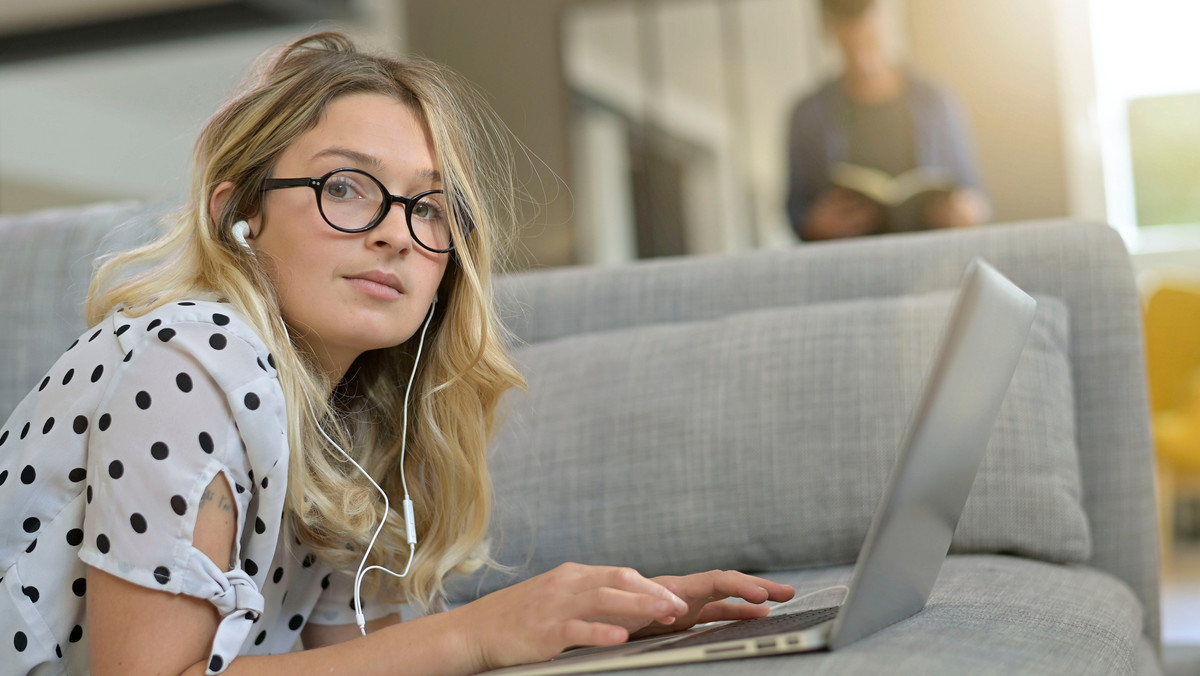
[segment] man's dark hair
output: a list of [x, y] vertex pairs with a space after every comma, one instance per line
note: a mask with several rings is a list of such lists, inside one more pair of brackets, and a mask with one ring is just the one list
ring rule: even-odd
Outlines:
[[876, 0], [820, 0], [822, 14], [828, 19], [851, 20], [859, 17], [876, 4]]

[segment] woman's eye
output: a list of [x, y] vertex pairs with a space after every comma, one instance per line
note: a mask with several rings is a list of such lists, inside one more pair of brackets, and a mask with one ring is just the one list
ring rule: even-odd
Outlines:
[[338, 179], [327, 182], [324, 189], [326, 194], [330, 197], [336, 199], [350, 199], [362, 197], [362, 193], [352, 181], [342, 179]]

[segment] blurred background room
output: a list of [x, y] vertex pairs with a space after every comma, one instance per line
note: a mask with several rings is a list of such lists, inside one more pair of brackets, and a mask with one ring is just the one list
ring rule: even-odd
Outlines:
[[[481, 87], [527, 150], [519, 156], [530, 204], [516, 268], [619, 263], [641, 258], [733, 252], [757, 248], [802, 246], [788, 219], [788, 126], [794, 105], [844, 65], [815, 0], [45, 0], [0, 3], [0, 215], [98, 202], [127, 200], [169, 204], [185, 193], [191, 146], [203, 122], [228, 95], [260, 51], [322, 26], [344, 29], [365, 45], [423, 55], [447, 63]], [[1200, 375], [1200, 307], [1200, 157], [1200, 47], [1191, 34], [1200, 22], [1200, 4], [1186, 0], [878, 0], [883, 46], [894, 59], [951, 91], [970, 129], [975, 160], [990, 203], [989, 223], [1065, 217], [1106, 222], [1122, 234], [1146, 297], [1151, 389], [1159, 454], [1164, 540], [1164, 642], [1200, 646]]]

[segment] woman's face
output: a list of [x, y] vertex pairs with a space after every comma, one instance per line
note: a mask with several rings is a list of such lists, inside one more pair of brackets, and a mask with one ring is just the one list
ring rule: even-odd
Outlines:
[[[430, 252], [412, 240], [402, 203], [393, 204], [385, 220], [369, 231], [350, 234], [333, 229], [320, 214], [314, 189], [300, 187], [266, 191], [261, 214], [250, 221], [253, 249], [267, 267], [278, 291], [284, 316], [295, 338], [305, 340], [335, 382], [341, 378], [354, 360], [365, 351], [399, 345], [419, 331], [433, 301], [450, 255]], [[433, 149], [423, 124], [408, 106], [379, 94], [352, 94], [333, 99], [316, 126], [296, 139], [281, 155], [272, 175], [276, 178], [320, 177], [335, 169], [349, 167], [366, 171], [380, 180], [393, 195], [408, 196], [442, 186]]]

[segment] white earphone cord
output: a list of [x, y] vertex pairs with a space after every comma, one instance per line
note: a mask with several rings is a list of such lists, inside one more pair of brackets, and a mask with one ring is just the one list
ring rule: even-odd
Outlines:
[[[422, 351], [426, 332], [436, 307], [436, 295], [423, 325], [413, 366], [407, 386], [404, 403], [402, 439], [400, 463], [402, 485], [404, 492], [403, 506], [407, 541], [410, 550], [408, 560], [403, 573], [398, 574], [382, 566], [375, 565], [364, 568], [370, 553], [385, 524], [390, 508], [390, 502], [387, 494], [371, 476], [339, 445], [332, 439], [317, 422], [317, 428], [325, 439], [359, 470], [383, 496], [385, 506], [384, 515], [372, 538], [356, 573], [354, 587], [354, 605], [356, 621], [361, 633], [365, 635], [365, 620], [362, 609], [360, 589], [364, 574], [372, 570], [380, 570], [398, 578], [404, 578], [408, 573], [415, 555], [416, 535], [414, 512], [407, 485], [404, 462], [407, 438], [409, 398]], [[316, 422], [316, 417], [310, 404], [310, 413]]]

